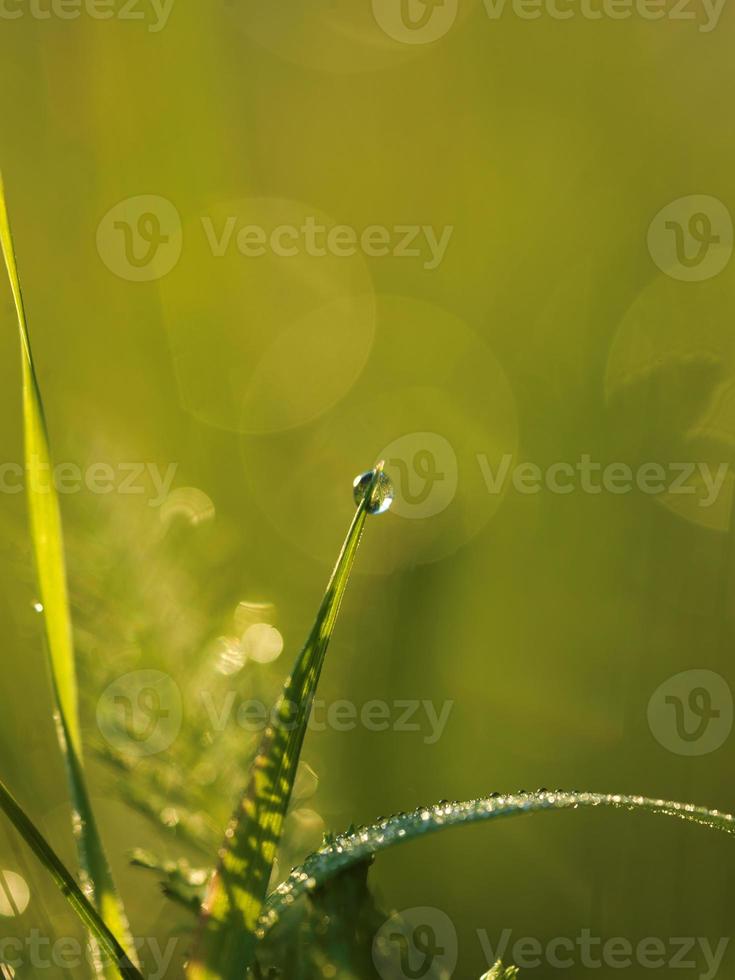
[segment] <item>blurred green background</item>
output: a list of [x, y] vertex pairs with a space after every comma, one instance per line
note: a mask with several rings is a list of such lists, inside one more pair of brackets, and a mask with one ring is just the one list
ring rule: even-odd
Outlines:
[[[689, 495], [569, 492], [489, 491], [485, 478], [507, 456], [545, 468], [556, 462], [729, 464], [735, 446], [733, 280], [728, 211], [735, 207], [731, 9], [708, 31], [702, 8], [689, 4], [697, 19], [627, 17], [554, 17], [489, 16], [481, 3], [463, 2], [438, 37], [401, 32], [396, 3], [296, 0], [276, 8], [251, 0], [199, 5], [175, 0], [166, 21], [141, 0], [130, 19], [114, 4], [111, 19], [50, 17], [8, 0], [0, 27], [0, 154], [54, 457], [59, 462], [177, 466], [168, 505], [158, 506], [148, 477], [142, 493], [69, 493], [62, 497], [90, 769], [103, 832], [136, 934], [165, 937], [188, 921], [126, 857], [138, 844], [201, 864], [197, 833], [215, 833], [230, 811], [255, 736], [231, 722], [224, 734], [207, 725], [202, 692], [270, 703], [306, 635], [352, 512], [351, 479], [385, 453], [398, 488], [395, 511], [370, 522], [318, 695], [327, 701], [386, 702], [395, 723], [401, 701], [452, 702], [446, 726], [434, 741], [424, 708], [411, 719], [420, 730], [311, 731], [303, 754], [320, 782], [293, 822], [282, 872], [319, 841], [319, 833], [429, 802], [539, 786], [641, 793], [733, 810], [731, 700], [714, 690], [720, 737], [693, 756], [675, 735], [673, 709], [649, 725], [649, 703], [660, 685], [683, 671], [709, 671], [732, 683], [733, 595], [730, 474], [713, 506], [701, 506], [701, 486]], [[477, 977], [488, 966], [477, 934], [575, 938], [584, 927], [601, 937], [730, 937], [735, 864], [730, 840], [686, 825], [637, 815], [579, 811], [441, 834], [379, 857], [371, 877], [385, 909], [435, 906], [451, 916], [459, 935], [458, 977]], [[22, 493], [1, 493], [0, 614], [5, 647], [0, 716], [3, 774], [70, 863], [74, 861], [62, 764], [55, 742]], [[121, 771], [100, 756], [110, 748], [97, 722], [98, 701], [113, 680], [144, 668], [164, 671], [182, 693], [183, 727], [170, 747]], [[235, 245], [241, 227], [298, 229], [311, 218], [326, 228], [385, 229], [388, 255], [310, 250], [299, 236], [296, 255], [243, 255]], [[0, 917], [0, 936], [78, 933], [42, 870], [0, 829], [1, 866], [26, 878], [31, 899], [20, 917]], [[19, 362], [10, 291], [0, 288], [0, 462], [22, 460]], [[261, 603], [285, 642], [281, 657], [267, 664], [249, 657], [240, 603]], [[450, 238], [436, 264], [423, 230], [404, 256], [398, 242], [415, 227]], [[677, 225], [691, 235], [688, 263], [672, 250]], [[719, 975], [733, 976], [735, 953], [729, 949]], [[163, 827], [145, 817], [145, 805], [163, 815]], [[673, 202], [669, 226], [655, 216]], [[686, 974], [707, 974], [701, 958]], [[708, 227], [720, 242], [698, 242]]]

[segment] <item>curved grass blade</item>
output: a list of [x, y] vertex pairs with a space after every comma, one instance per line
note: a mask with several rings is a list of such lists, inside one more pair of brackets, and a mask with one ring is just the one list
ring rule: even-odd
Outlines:
[[4, 784], [0, 780], [0, 807], [30, 848], [49, 872], [77, 915], [96, 941], [110, 970], [114, 970], [114, 976], [120, 976], [128, 980], [143, 980], [141, 973], [130, 961], [126, 952], [85, 895], [71, 874]]
[[367, 512], [383, 467], [379, 464], [354, 516], [310, 634], [285, 685], [274, 712], [275, 719], [266, 730], [253, 765], [249, 783], [227, 830], [217, 869], [211, 880], [201, 915], [198, 940], [187, 970], [188, 980], [241, 980], [253, 957], [257, 927], [293, 786], [297, 765], [318, 680], [363, 530]]
[[123, 906], [117, 894], [90, 803], [83, 771], [81, 731], [79, 725], [77, 688], [71, 622], [68, 598], [62, 527], [57, 493], [53, 482], [50, 450], [41, 396], [35, 370], [2, 179], [0, 173], [0, 242], [15, 304], [21, 349], [25, 463], [29, 518], [40, 600], [43, 607], [45, 636], [58, 715], [60, 739], [66, 760], [68, 781], [75, 817], [76, 838], [82, 877], [92, 890], [95, 904], [107, 924], [126, 946], [134, 959], [133, 946]]
[[259, 940], [278, 921], [285, 910], [299, 897], [323, 885], [339, 872], [370, 857], [377, 852], [421, 836], [453, 826], [459, 826], [500, 817], [516, 816], [539, 811], [602, 807], [645, 811], [672, 816], [733, 834], [735, 830], [735, 816], [693, 805], [634, 796], [540, 790], [536, 793], [492, 797], [460, 803], [443, 803], [418, 809], [409, 814], [398, 814], [375, 825], [338, 836], [304, 862], [269, 897], [264, 907], [257, 932]]

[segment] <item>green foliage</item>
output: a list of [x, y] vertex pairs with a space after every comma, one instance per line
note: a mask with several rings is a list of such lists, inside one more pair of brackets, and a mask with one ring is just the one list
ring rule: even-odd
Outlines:
[[346, 869], [332, 878], [326, 887], [316, 889], [310, 893], [306, 902], [263, 943], [258, 948], [258, 965], [253, 975], [272, 975], [282, 980], [317, 980], [327, 975], [347, 980], [378, 979], [373, 960], [373, 938], [389, 916], [375, 902], [368, 886], [368, 871], [373, 859], [369, 858]]
[[521, 793], [504, 796], [498, 795], [460, 803], [443, 801], [433, 806], [419, 808], [409, 814], [401, 813], [372, 826], [343, 834], [333, 839], [292, 872], [288, 879], [278, 886], [266, 903], [260, 923], [260, 930], [263, 935], [275, 925], [297, 898], [327, 884], [332, 877], [390, 847], [436, 831], [500, 817], [517, 816], [541, 811], [604, 807], [616, 809], [637, 810], [672, 816], [729, 833], [735, 833], [735, 817], [689, 804], [633, 796], [541, 790], [532, 794]]
[[265, 732], [252, 768], [250, 780], [225, 835], [218, 866], [211, 880], [203, 909], [198, 941], [186, 972], [190, 980], [240, 980], [243, 966], [252, 962], [258, 919], [265, 897], [296, 775], [299, 757], [318, 681], [364, 527], [382, 471], [378, 466], [357, 508], [310, 634], [283, 689], [271, 723]]
[[[375, 976], [371, 941], [386, 918], [368, 891], [368, 869], [376, 853], [428, 833], [490, 819], [553, 810], [607, 807], [672, 816], [729, 833], [735, 832], [735, 816], [687, 804], [629, 796], [542, 790], [424, 807], [330, 838], [266, 898], [287, 811], [292, 797], [303, 740], [317, 685], [368, 513], [377, 513], [391, 495], [380, 465], [357, 485], [365, 487], [311, 632], [289, 676], [253, 763], [251, 776], [217, 853], [219, 863], [214, 870], [192, 868], [186, 861], [164, 861], [145, 851], [134, 852], [133, 863], [160, 876], [165, 894], [200, 919], [197, 940], [187, 972], [188, 980], [239, 980], [248, 973], [251, 979], [311, 980], [328, 975], [353, 980]], [[0, 240], [14, 300], [21, 348], [25, 453], [31, 538], [43, 611], [45, 636], [75, 823], [82, 888], [1, 781], [0, 808], [46, 869], [96, 943], [100, 953], [98, 969], [103, 976], [143, 980], [133, 956], [124, 910], [116, 891], [95, 822], [84, 777], [76, 675], [59, 503], [51, 476], [51, 455], [39, 386], [36, 375], [2, 182], [0, 177]], [[132, 760], [108, 747], [108, 756], [122, 774], [130, 804], [153, 817], [168, 805], [188, 800], [185, 776], [154, 761]], [[193, 806], [175, 821], [185, 839], [209, 856], [214, 850], [215, 828], [196, 822]], [[229, 746], [231, 771], [223, 770], [218, 789], [243, 768], [243, 746]], [[497, 962], [480, 980], [515, 980], [518, 970]], [[144, 791], [134, 789], [132, 772], [146, 779]], [[194, 761], [202, 745], [191, 739], [189, 761]]]
[[131, 854], [131, 864], [154, 872], [162, 876], [161, 889], [166, 896], [197, 915], [205, 898], [207, 882], [212, 874], [208, 870], [191, 868], [186, 860], [163, 861], [148, 851], [137, 849]]
[[503, 967], [502, 961], [498, 960], [489, 971], [486, 972], [479, 980], [516, 980], [519, 972], [518, 968], [514, 966]]
[[[43, 406], [34, 364], [2, 179], [0, 174], [0, 240], [16, 309], [21, 350], [23, 398], [24, 446], [30, 528], [52, 680], [57, 706], [60, 739], [65, 757], [71, 800], [75, 815], [74, 825], [80, 866], [84, 881], [91, 889], [95, 905], [110, 928], [121, 940], [134, 961], [135, 955], [122, 902], [118, 896], [93, 813], [84, 776], [81, 738], [78, 715], [78, 697], [61, 519], [57, 493], [52, 477], [51, 457]], [[105, 975], [115, 977], [115, 971], [105, 968]]]
[[0, 807], [17, 831], [51, 875], [54, 881], [99, 947], [99, 968], [115, 976], [119, 975], [128, 980], [142, 980], [142, 976], [116, 938], [87, 898], [71, 874], [4, 784], [0, 780]]

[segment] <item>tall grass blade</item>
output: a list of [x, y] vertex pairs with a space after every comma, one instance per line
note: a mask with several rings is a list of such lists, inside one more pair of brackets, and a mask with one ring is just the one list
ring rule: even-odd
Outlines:
[[71, 874], [4, 784], [0, 780], [0, 807], [22, 837], [50, 874], [77, 915], [95, 939], [113, 975], [122, 977], [126, 980], [143, 980], [141, 973], [130, 961], [126, 952], [85, 895]]
[[298, 897], [323, 885], [340, 872], [392, 846], [453, 826], [460, 826], [486, 820], [542, 811], [602, 807], [644, 811], [676, 817], [731, 834], [735, 833], [735, 816], [689, 804], [633, 796], [541, 790], [537, 793], [496, 796], [460, 803], [440, 803], [433, 806], [420, 808], [409, 814], [399, 814], [370, 827], [340, 835], [310, 857], [273, 892], [265, 904], [259, 925], [259, 932], [265, 934]]
[[264, 735], [252, 769], [250, 780], [226, 832], [217, 869], [211, 881], [201, 915], [198, 940], [187, 970], [188, 980], [241, 980], [253, 958], [257, 927], [293, 786], [298, 761], [315, 692], [326, 653], [359, 544], [368, 510], [383, 464], [377, 467], [353, 519], [310, 634], [285, 685], [274, 712], [274, 718]]
[[0, 241], [16, 310], [21, 349], [25, 464], [28, 510], [40, 601], [43, 607], [45, 636], [57, 709], [61, 741], [65, 756], [72, 804], [75, 812], [76, 839], [82, 878], [91, 891], [95, 905], [110, 928], [126, 946], [134, 958], [133, 947], [122, 902], [118, 897], [93, 814], [84, 777], [71, 620], [69, 608], [61, 519], [57, 494], [52, 477], [52, 465], [42, 401], [32, 356], [30, 340], [7, 209], [3, 180], [0, 173]]

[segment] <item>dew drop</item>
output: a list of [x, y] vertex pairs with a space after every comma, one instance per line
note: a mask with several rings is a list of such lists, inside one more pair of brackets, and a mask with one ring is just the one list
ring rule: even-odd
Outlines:
[[[368, 512], [373, 515], [385, 513], [391, 506], [394, 499], [394, 487], [389, 477], [381, 470], [378, 474], [367, 508]], [[370, 487], [375, 471], [370, 470], [354, 478], [353, 484], [353, 494], [355, 502], [359, 506]]]
[[170, 828], [176, 827], [180, 821], [180, 816], [177, 810], [172, 807], [167, 807], [162, 810], [160, 814], [160, 821], [166, 826]]

